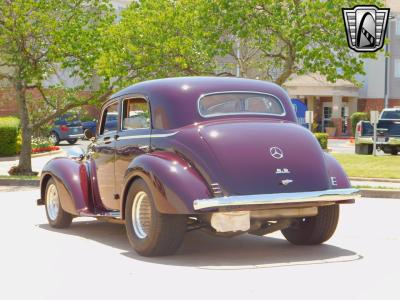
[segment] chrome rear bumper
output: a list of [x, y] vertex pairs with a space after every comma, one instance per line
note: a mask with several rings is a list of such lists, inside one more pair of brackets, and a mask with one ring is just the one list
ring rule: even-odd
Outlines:
[[208, 208], [219, 208], [237, 206], [244, 206], [276, 204], [291, 204], [313, 202], [336, 202], [348, 200], [353, 200], [360, 197], [359, 190], [352, 188], [348, 188], [346, 189], [332, 189], [320, 191], [303, 192], [295, 193], [258, 194], [252, 195], [231, 196], [197, 200], [193, 201], [194, 210], [200, 210]]

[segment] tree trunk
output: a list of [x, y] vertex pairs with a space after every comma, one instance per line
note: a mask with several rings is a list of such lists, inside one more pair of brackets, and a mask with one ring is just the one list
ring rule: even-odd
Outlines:
[[20, 118], [21, 126], [22, 140], [21, 151], [19, 160], [19, 164], [17, 168], [14, 173], [21, 175], [33, 175], [31, 163], [31, 142], [32, 130], [29, 119], [29, 116], [26, 99], [26, 85], [23, 80], [17, 79], [15, 82], [16, 97], [19, 109]]

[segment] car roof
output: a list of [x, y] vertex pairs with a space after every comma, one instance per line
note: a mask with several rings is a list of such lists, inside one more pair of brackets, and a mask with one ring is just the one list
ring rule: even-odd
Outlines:
[[153, 122], [153, 126], [164, 129], [180, 127], [205, 120], [198, 112], [197, 106], [197, 102], [200, 97], [205, 94], [220, 92], [236, 91], [257, 92], [270, 94], [280, 99], [286, 111], [286, 115], [280, 118], [296, 122], [296, 118], [289, 98], [285, 90], [276, 84], [271, 82], [250, 79], [231, 77], [176, 77], [146, 81], [132, 85], [116, 93], [110, 97], [110, 101], [116, 98], [137, 94], [146, 96], [150, 100]]
[[395, 107], [393, 108], [384, 108], [383, 111], [400, 111], [400, 107]]

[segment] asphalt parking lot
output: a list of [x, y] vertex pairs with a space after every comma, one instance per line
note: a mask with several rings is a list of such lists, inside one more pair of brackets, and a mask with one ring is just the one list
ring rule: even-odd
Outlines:
[[234, 238], [217, 238], [198, 232], [188, 233], [183, 246], [175, 256], [159, 258], [144, 258], [131, 251], [122, 225], [105, 223], [84, 219], [76, 219], [71, 228], [64, 230], [54, 230], [47, 225], [44, 209], [35, 205], [35, 200], [38, 196], [38, 189], [28, 188], [0, 187], [0, 201], [3, 212], [0, 222], [1, 239], [0, 272], [1, 284], [0, 299], [109, 299], [113, 298], [178, 299], [264, 299], [269, 298], [292, 299], [400, 299], [400, 291], [398, 287], [400, 264], [400, 220], [398, 216], [400, 201], [393, 199], [361, 199], [354, 205], [342, 206], [340, 223], [335, 235], [327, 244], [319, 246], [292, 246], [284, 240], [279, 232], [266, 237], [244, 235]]

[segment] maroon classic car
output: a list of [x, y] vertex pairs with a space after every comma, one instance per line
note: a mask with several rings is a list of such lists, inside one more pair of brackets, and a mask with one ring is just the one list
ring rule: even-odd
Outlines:
[[[198, 229], [222, 236], [232, 236], [243, 233], [264, 235], [280, 229], [288, 242], [305, 245], [318, 244], [329, 239], [335, 231], [339, 215], [339, 204], [353, 203], [358, 191], [352, 188], [344, 171], [333, 157], [324, 153], [314, 136], [297, 122], [288, 94], [277, 85], [262, 81], [235, 78], [187, 77], [149, 81], [133, 85], [115, 94], [103, 105], [95, 140], [86, 153], [79, 153], [69, 158], [54, 158], [44, 167], [41, 180], [41, 198], [38, 203], [46, 206], [47, 219], [51, 226], [61, 228], [69, 226], [74, 217], [91, 217], [124, 223], [130, 243], [139, 254], [149, 256], [172, 254], [178, 249], [187, 231]], [[108, 115], [118, 115], [117, 122], [106, 122]]]

